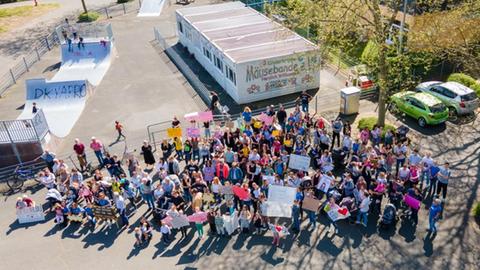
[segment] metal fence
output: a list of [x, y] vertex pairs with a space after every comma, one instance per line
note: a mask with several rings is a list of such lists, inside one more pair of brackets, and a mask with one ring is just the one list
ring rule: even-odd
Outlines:
[[[29, 46], [33, 48], [33, 49], [18, 59], [16, 64], [11, 67], [6, 73], [0, 76], [0, 99], [8, 88], [16, 84], [19, 78], [26, 73], [30, 71], [30, 69], [36, 62], [40, 61], [42, 56], [60, 43], [60, 38], [56, 31], [39, 39]], [[137, 12], [141, 4], [141, 0], [120, 4], [116, 4], [92, 10], [100, 15], [99, 20], [104, 20], [123, 15], [133, 12]], [[80, 36], [96, 37], [97, 36], [102, 37], [101, 32], [95, 30], [98, 23], [83, 23], [75, 25]], [[58, 24], [63, 24], [63, 21]]]
[[39, 141], [44, 138], [47, 133], [49, 129], [43, 111], [39, 110], [32, 119], [12, 120], [0, 121], [0, 143], [15, 143], [26, 142]]

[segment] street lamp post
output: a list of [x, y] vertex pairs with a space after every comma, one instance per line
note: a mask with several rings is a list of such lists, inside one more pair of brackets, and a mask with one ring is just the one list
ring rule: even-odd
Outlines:
[[403, 52], [403, 41], [405, 22], [406, 18], [407, 6], [407, 1], [409, 0], [404, 0], [403, 3], [403, 15], [400, 27], [399, 36], [399, 50], [398, 54], [402, 54]]

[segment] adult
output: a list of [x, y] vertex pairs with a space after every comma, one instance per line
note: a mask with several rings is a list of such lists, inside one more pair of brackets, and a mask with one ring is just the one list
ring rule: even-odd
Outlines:
[[123, 136], [123, 139], [126, 139], [125, 135], [123, 134], [123, 130], [124, 128], [122, 124], [118, 121], [115, 121], [115, 130], [117, 131], [118, 135], [116, 141], [118, 142]]
[[449, 169], [449, 162], [445, 162], [445, 164], [438, 169], [440, 169], [437, 175], [437, 189], [436, 194], [439, 195], [441, 191], [443, 200], [445, 200], [447, 193], [447, 188], [451, 173]]
[[40, 156], [34, 159], [34, 161], [41, 159], [45, 162], [48, 168], [51, 172], [53, 171], [53, 167], [55, 164], [54, 159], [55, 161], [56, 155], [56, 154], [52, 152], [48, 151], [50, 150], [45, 150], [43, 154]]
[[141, 154], [143, 155], [145, 164], [148, 166], [152, 166], [156, 163], [155, 158], [152, 151], [152, 146], [147, 142], [149, 141], [144, 140], [141, 149]]
[[77, 156], [78, 162], [79, 160], [80, 170], [83, 171], [86, 169], [87, 162], [85, 150], [85, 146], [77, 137], [75, 140], [75, 144], [73, 145], [73, 149]]
[[97, 158], [100, 167], [103, 167], [103, 154], [102, 149], [103, 151], [103, 146], [102, 142], [95, 137], [91, 137], [91, 140], [90, 147], [94, 152], [94, 153]]
[[285, 130], [285, 126], [287, 117], [287, 114], [283, 105], [281, 104], [280, 103], [279, 110], [276, 114], [278, 122], [282, 128], [282, 130]]
[[432, 233], [436, 233], [437, 232], [436, 223], [439, 220], [442, 210], [441, 200], [437, 198], [435, 199], [434, 199], [431, 206], [429, 210], [429, 227], [430, 228], [426, 229]]
[[296, 100], [300, 100], [303, 113], [304, 112], [308, 112], [309, 110], [309, 103], [312, 98], [311, 94], [310, 96], [306, 91], [303, 91], [298, 99]]
[[336, 141], [337, 143], [337, 147], [340, 147], [340, 134], [343, 128], [343, 124], [341, 119], [339, 117], [334, 121], [332, 121], [332, 142], [331, 147], [333, 148], [335, 144]]

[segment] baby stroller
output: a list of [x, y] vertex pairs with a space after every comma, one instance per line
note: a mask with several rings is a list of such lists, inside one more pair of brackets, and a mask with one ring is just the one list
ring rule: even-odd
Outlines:
[[379, 225], [380, 225], [380, 228], [387, 228], [392, 225], [395, 225], [396, 221], [397, 221], [396, 208], [393, 204], [390, 203], [385, 206]]

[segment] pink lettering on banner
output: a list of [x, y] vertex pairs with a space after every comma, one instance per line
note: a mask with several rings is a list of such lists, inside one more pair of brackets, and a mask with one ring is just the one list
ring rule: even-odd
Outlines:
[[201, 223], [207, 221], [207, 213], [203, 212], [197, 212], [199, 213], [195, 213], [187, 217], [188, 221], [191, 222]]
[[187, 137], [191, 137], [196, 138], [200, 137], [200, 129], [198, 128], [187, 128]]
[[198, 120], [202, 122], [208, 122], [213, 120], [213, 116], [212, 111], [207, 111], [205, 112], [199, 112], [198, 115]]

